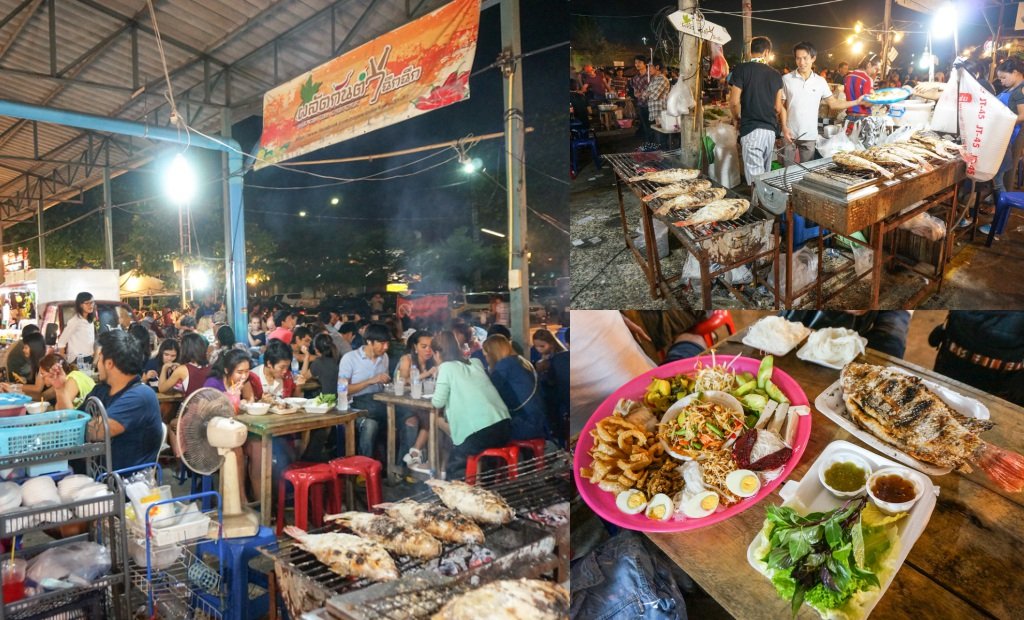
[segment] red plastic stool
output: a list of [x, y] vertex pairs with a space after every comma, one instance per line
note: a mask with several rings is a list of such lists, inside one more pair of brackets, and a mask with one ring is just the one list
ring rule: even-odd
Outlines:
[[367, 495], [368, 510], [382, 502], [382, 490], [380, 476], [382, 466], [379, 461], [365, 456], [351, 456], [331, 460], [329, 464], [333, 470], [335, 476], [349, 475], [356, 476], [361, 475], [365, 478]]
[[[323, 504], [323, 490], [327, 491], [330, 510], [334, 513], [341, 512], [341, 484], [330, 465], [323, 463], [295, 462], [287, 467], [278, 483], [276, 534], [280, 536], [285, 525], [285, 515], [286, 483], [291, 483], [295, 491], [294, 502], [295, 525], [304, 530], [308, 529], [308, 509], [310, 500], [312, 500], [312, 514], [314, 522], [318, 526], [323, 524], [324, 509]], [[310, 496], [310, 488], [319, 485], [326, 485], [318, 489]]]
[[502, 447], [487, 449], [476, 455], [471, 456], [467, 459], [466, 470], [466, 481], [468, 484], [475, 485], [479, 459], [483, 457], [493, 457], [503, 459], [507, 465], [509, 477], [513, 479], [517, 477], [517, 466], [519, 455], [519, 447], [512, 445]]
[[534, 458], [539, 459], [539, 463], [542, 468], [544, 465], [545, 440], [541, 438], [539, 439], [517, 440], [510, 441], [510, 445], [517, 447], [520, 450], [529, 450]]
[[713, 310], [709, 318], [693, 327], [690, 331], [703, 337], [707, 346], [711, 348], [714, 344], [713, 333], [720, 327], [725, 326], [729, 335], [734, 334], [735, 330], [731, 314], [728, 310]]

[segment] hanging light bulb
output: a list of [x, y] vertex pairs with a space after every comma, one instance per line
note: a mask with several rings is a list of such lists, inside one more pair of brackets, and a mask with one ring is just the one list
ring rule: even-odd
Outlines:
[[897, 31], [894, 36], [894, 42], [897, 43], [901, 42], [903, 38], [903, 34], [901, 31]]
[[857, 21], [854, 27], [854, 32], [858, 34], [862, 32], [863, 28], [863, 26], [862, 22], [858, 21]]
[[858, 54], [862, 52], [863, 50], [863, 43], [860, 41], [855, 41], [851, 49], [852, 53]]
[[196, 193], [197, 185], [195, 175], [191, 166], [182, 153], [177, 153], [167, 170], [164, 181], [166, 194], [171, 201], [180, 205], [190, 202]]

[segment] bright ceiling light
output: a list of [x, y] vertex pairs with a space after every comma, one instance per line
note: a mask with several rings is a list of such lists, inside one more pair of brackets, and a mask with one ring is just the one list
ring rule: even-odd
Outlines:
[[920, 69], [927, 69], [932, 63], [932, 58], [930, 54], [926, 52], [926, 53], [922, 54], [919, 64]]
[[301, 217], [306, 217], [307, 213], [305, 210], [300, 210], [298, 214]]
[[330, 203], [333, 206], [337, 206], [340, 202], [340, 198], [338, 197], [335, 197], [331, 198]]
[[195, 175], [190, 164], [182, 154], [176, 154], [167, 170], [165, 177], [165, 192], [170, 200], [176, 204], [181, 205], [190, 202], [195, 196], [197, 185]]
[[507, 236], [505, 234], [492, 230], [485, 228], [481, 228], [480, 231], [493, 236], [504, 238]]
[[957, 19], [958, 19], [956, 7], [951, 3], [945, 3], [935, 12], [932, 23], [931, 30], [933, 37], [940, 39], [951, 37], [954, 33], [957, 26]]
[[855, 41], [851, 48], [851, 51], [856, 54], [862, 53], [864, 47], [862, 41]]
[[863, 26], [862, 22], [859, 21], [855, 23], [854, 29], [855, 33], [859, 33], [863, 31]]
[[894, 42], [898, 43], [902, 41], [903, 37], [903, 32], [897, 31], [894, 36]]
[[192, 287], [197, 290], [204, 290], [208, 288], [210, 283], [210, 278], [206, 271], [200, 268], [196, 268], [190, 271]]

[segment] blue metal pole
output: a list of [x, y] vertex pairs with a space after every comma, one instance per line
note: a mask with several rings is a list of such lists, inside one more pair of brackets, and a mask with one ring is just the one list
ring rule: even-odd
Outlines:
[[226, 279], [231, 297], [234, 302], [232, 320], [238, 342], [248, 342], [244, 221], [242, 196], [243, 184], [243, 162], [239, 143], [230, 137], [223, 137], [219, 142], [194, 134], [187, 136], [178, 130], [159, 127], [154, 127], [132, 121], [46, 107], [0, 99], [0, 115], [15, 118], [163, 141], [178, 144], [187, 144], [204, 149], [227, 152], [229, 160], [229, 222], [232, 238], [226, 240], [226, 247], [231, 247], [231, 259], [226, 269]]

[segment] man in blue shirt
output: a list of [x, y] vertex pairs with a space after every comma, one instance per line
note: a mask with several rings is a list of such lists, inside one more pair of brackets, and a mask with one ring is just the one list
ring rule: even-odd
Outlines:
[[[155, 462], [164, 432], [156, 393], [139, 379], [145, 357], [138, 341], [125, 331], [111, 330], [98, 336], [96, 361], [100, 381], [88, 396], [98, 398], [107, 410], [111, 440], [112, 466], [115, 470]], [[58, 409], [74, 409], [70, 402], [61, 402], [65, 393], [61, 388], [66, 379], [59, 363], [54, 368], [53, 382], [58, 396]], [[102, 441], [104, 437], [103, 420], [95, 416], [87, 426], [87, 439], [91, 442]]]
[[353, 408], [367, 411], [366, 415], [360, 418], [357, 423], [358, 435], [358, 455], [373, 457], [379, 427], [387, 424], [386, 406], [381, 402], [373, 399], [373, 395], [383, 390], [383, 385], [390, 382], [388, 357], [387, 353], [390, 337], [387, 327], [379, 323], [372, 323], [366, 326], [364, 336], [365, 344], [343, 356], [339, 364], [338, 379], [347, 381], [349, 397]]

